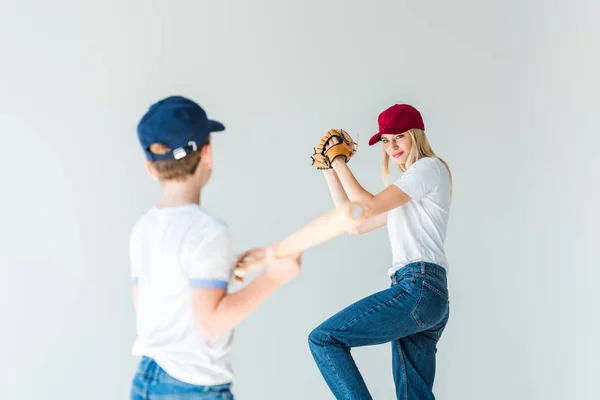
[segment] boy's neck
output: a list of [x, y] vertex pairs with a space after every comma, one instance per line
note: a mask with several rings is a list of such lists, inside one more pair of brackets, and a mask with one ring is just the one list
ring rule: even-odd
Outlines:
[[182, 206], [192, 204], [200, 204], [200, 192], [201, 188], [200, 185], [191, 184], [188, 180], [188, 182], [168, 182], [163, 185], [163, 197], [158, 207], [162, 208]]

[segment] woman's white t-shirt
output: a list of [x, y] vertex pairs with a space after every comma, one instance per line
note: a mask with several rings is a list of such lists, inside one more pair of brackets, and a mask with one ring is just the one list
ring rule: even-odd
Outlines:
[[387, 225], [392, 253], [392, 267], [387, 271], [391, 277], [397, 270], [410, 263], [420, 261], [425, 261], [439, 265], [448, 270], [448, 261], [446, 257], [444, 246], [448, 223], [450, 204], [450, 175], [444, 164], [438, 158], [427, 157], [418, 160], [413, 164], [393, 183], [411, 197], [411, 201], [388, 212]]

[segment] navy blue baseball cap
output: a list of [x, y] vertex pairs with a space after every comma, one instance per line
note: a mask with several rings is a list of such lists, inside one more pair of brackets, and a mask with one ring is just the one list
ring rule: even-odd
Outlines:
[[[225, 130], [224, 125], [220, 122], [209, 119], [205, 111], [196, 102], [181, 96], [170, 96], [153, 104], [139, 122], [137, 129], [139, 141], [148, 160], [153, 161], [182, 158], [205, 143], [211, 133]], [[153, 143], [159, 143], [172, 149], [168, 154], [153, 154], [149, 149]]]

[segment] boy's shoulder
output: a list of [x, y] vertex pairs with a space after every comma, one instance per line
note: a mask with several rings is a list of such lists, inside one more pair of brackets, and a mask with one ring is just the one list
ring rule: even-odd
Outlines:
[[190, 207], [189, 217], [194, 227], [209, 229], [228, 229], [228, 226], [225, 221], [221, 218], [211, 213], [202, 207], [200, 206]]
[[151, 219], [152, 209], [148, 209], [150, 210], [146, 210], [143, 214], [139, 215], [135, 221], [134, 222], [130, 230], [130, 237], [133, 237], [132, 238], [140, 232], [142, 232], [147, 224], [148, 224], [150, 219]]
[[228, 237], [230, 234], [230, 230], [228, 224], [223, 219], [212, 214], [201, 207], [197, 207], [189, 216], [189, 223], [185, 237], [185, 241], [194, 244], [210, 240], [216, 236], [223, 236]]
[[131, 229], [131, 234], [134, 235], [138, 232], [142, 232], [148, 230], [161, 221], [168, 220], [170, 225], [179, 225], [185, 232], [194, 235], [211, 233], [229, 232], [229, 227], [224, 220], [210, 213], [206, 210], [198, 205], [188, 205], [188, 206], [165, 208], [152, 207], [138, 217]]
[[182, 263], [186, 265], [189, 260], [209, 259], [213, 265], [220, 265], [218, 260], [224, 260], [225, 269], [229, 269], [234, 261], [231, 230], [225, 221], [201, 208], [199, 208], [191, 219], [188, 226], [179, 243], [179, 247]]

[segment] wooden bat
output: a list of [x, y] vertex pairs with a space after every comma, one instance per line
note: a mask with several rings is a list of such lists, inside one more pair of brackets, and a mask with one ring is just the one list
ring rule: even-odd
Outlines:
[[[364, 208], [359, 202], [348, 202], [320, 216], [294, 232], [288, 236], [275, 247], [274, 254], [276, 258], [289, 256], [300, 253], [306, 250], [340, 235], [364, 221]], [[262, 253], [255, 258], [248, 261], [242, 261], [236, 267], [234, 273], [238, 278], [242, 278], [260, 267], [264, 261], [265, 255]]]

